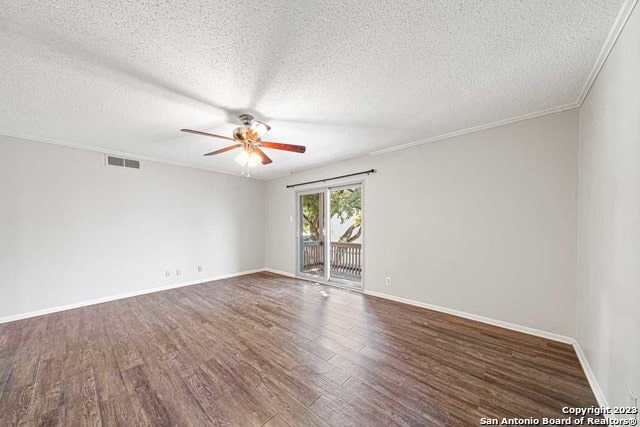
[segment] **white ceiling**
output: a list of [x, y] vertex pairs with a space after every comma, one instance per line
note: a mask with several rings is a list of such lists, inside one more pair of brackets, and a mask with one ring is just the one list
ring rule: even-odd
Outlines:
[[329, 0], [281, 1], [110, 0], [65, 2], [9, 0], [0, 11], [0, 133], [99, 148], [162, 159], [203, 168], [238, 173], [234, 152], [206, 158], [201, 154], [227, 145], [225, 141], [179, 133], [185, 127], [230, 135], [239, 112], [250, 112], [273, 127], [265, 139], [308, 146], [307, 155], [268, 151], [275, 163], [253, 169], [253, 177], [271, 178], [311, 166], [524, 115], [575, 104], [580, 98], [624, 0], [438, 0], [370, 1], [350, 2]]

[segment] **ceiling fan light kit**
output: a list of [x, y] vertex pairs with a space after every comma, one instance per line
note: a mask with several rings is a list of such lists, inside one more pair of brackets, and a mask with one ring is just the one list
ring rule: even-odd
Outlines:
[[243, 150], [235, 159], [236, 162], [242, 166], [257, 166], [261, 162], [261, 158], [256, 153]]
[[238, 117], [243, 125], [234, 129], [232, 138], [205, 132], [189, 129], [181, 129], [182, 132], [228, 140], [235, 142], [234, 145], [228, 146], [209, 153], [204, 154], [204, 156], [210, 156], [220, 154], [238, 148], [244, 149], [234, 160], [241, 165], [243, 175], [249, 176], [249, 167], [256, 166], [260, 163], [264, 165], [272, 163], [272, 160], [263, 152], [261, 148], [266, 148], [298, 153], [303, 153], [307, 150], [304, 146], [274, 142], [262, 141], [262, 136], [268, 132], [271, 128], [268, 124], [255, 120], [254, 117], [248, 114], [242, 114]]

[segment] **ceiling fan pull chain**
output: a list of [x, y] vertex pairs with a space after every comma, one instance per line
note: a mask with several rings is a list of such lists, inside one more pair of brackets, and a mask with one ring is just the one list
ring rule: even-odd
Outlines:
[[244, 176], [248, 178], [250, 177], [249, 167], [248, 163], [245, 163], [242, 167], [242, 176]]

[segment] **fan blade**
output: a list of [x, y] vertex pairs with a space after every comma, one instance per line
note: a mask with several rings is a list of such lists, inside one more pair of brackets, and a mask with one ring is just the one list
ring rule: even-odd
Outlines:
[[280, 150], [293, 152], [300, 153], [305, 153], [307, 147], [303, 146], [290, 144], [286, 144], [274, 142], [270, 142], [262, 141], [261, 143], [263, 148], [268, 148]]
[[242, 147], [242, 144], [237, 144], [235, 145], [229, 146], [212, 152], [204, 154], [204, 156], [210, 156], [226, 152], [232, 150], [236, 148]]
[[262, 164], [264, 165], [269, 164], [273, 162], [260, 148], [256, 147], [253, 149], [253, 153], [254, 152], [260, 156], [262, 160]]
[[188, 129], [181, 129], [182, 132], [190, 133], [200, 135], [218, 138], [233, 141], [235, 141], [235, 139], [228, 137], [223, 136], [199, 131]]

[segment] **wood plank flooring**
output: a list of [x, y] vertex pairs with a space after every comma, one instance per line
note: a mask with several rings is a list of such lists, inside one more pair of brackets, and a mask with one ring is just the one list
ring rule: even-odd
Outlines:
[[386, 425], [478, 425], [481, 417], [563, 417], [561, 407], [597, 405], [571, 346], [420, 308], [267, 273], [259, 273], [105, 303], [0, 325], [0, 425], [237, 425], [241, 426]]

